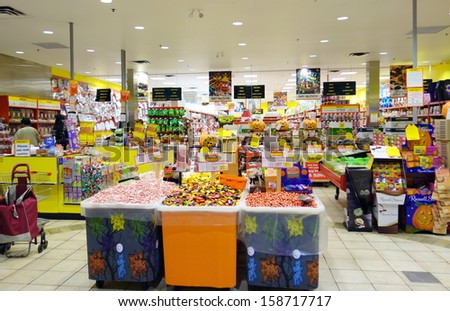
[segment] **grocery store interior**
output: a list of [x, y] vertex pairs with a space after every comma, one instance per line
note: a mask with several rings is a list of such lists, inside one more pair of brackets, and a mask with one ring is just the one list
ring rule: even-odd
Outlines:
[[[75, 2], [0, 0], [0, 185], [0, 291], [138, 291], [214, 290], [391, 291], [450, 291], [450, 51], [450, 4], [443, 0], [358, 0], [246, 1], [176, 0], [168, 1], [82, 0]], [[31, 132], [38, 136], [38, 145], [32, 144]]]

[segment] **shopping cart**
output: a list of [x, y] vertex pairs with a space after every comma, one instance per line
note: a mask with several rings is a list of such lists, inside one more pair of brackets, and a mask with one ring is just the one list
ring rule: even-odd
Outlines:
[[[38, 252], [40, 253], [49, 246], [45, 236], [44, 226], [47, 220], [38, 218], [38, 207], [37, 209], [38, 200], [33, 190], [33, 185], [30, 184], [31, 180], [31, 173], [28, 164], [24, 163], [20, 163], [13, 167], [10, 180], [10, 185], [4, 186], [4, 195], [0, 200], [0, 254], [4, 254], [8, 257], [25, 257], [29, 255], [32, 243], [38, 245], [37, 238], [40, 235], [40, 242], [38, 248]], [[15, 243], [24, 241], [28, 242], [28, 250], [25, 254], [13, 255], [7, 253]]]

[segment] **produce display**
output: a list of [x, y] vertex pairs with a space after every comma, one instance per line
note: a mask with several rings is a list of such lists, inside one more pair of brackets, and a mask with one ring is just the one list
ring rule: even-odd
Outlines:
[[125, 183], [116, 185], [103, 190], [94, 195], [90, 199], [91, 203], [114, 203], [137, 204], [148, 204], [160, 201], [178, 187], [175, 183], [160, 180], [149, 177], [129, 183]]
[[235, 206], [240, 198], [241, 191], [215, 182], [207, 181], [209, 182], [200, 182], [187, 184], [172, 192], [172, 194], [168, 195], [163, 202], [164, 205], [173, 206]]
[[294, 192], [281, 191], [277, 192], [256, 192], [248, 194], [245, 201], [248, 207], [309, 207], [313, 208], [318, 207], [314, 199], [314, 195], [308, 195], [310, 194], [300, 195]]

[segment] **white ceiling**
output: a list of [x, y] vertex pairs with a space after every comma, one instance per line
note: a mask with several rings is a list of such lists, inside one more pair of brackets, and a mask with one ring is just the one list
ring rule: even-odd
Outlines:
[[[322, 69], [322, 81], [330, 81], [334, 78], [344, 78], [357, 81], [358, 86], [364, 85], [366, 77], [365, 62], [380, 60], [381, 77], [388, 75], [388, 67], [392, 64], [413, 64], [412, 24], [412, 0], [180, 0], [112, 0], [112, 4], [104, 4], [97, 0], [41, 0], [37, 1], [21, 0], [0, 0], [0, 6], [10, 6], [24, 13], [26, 17], [16, 17], [0, 14], [0, 53], [21, 58], [49, 66], [70, 70], [70, 49], [46, 49], [33, 44], [49, 42], [70, 46], [69, 23], [73, 23], [74, 37], [74, 72], [120, 84], [121, 65], [115, 63], [121, 60], [121, 50], [126, 51], [126, 68], [145, 72], [152, 77], [175, 75], [165, 80], [149, 80], [149, 87], [174, 85], [183, 87], [183, 91], [196, 90], [204, 94], [208, 93], [207, 80], [197, 77], [206, 77], [211, 70], [232, 70], [234, 85], [251, 84], [264, 84], [266, 88], [266, 99], [272, 99], [272, 91], [280, 91], [288, 81], [297, 68], [304, 66]], [[418, 35], [418, 65], [423, 67], [450, 61], [450, 0], [418, 0], [418, 27], [444, 26], [439, 32]], [[366, 57], [349, 57], [352, 52], [371, 52]], [[149, 60], [149, 65], [135, 65], [133, 60]], [[256, 74], [257, 78], [244, 79], [243, 74]], [[343, 71], [358, 72], [353, 75], [339, 75]], [[337, 21], [339, 16], [349, 16], [347, 21]], [[243, 26], [232, 26], [235, 21], [243, 21]], [[136, 25], [145, 26], [145, 30], [134, 30]], [[53, 30], [53, 35], [44, 34], [43, 30]], [[161, 50], [160, 45], [167, 45], [169, 50]], [[95, 53], [88, 53], [86, 49], [94, 49]], [[22, 55], [15, 54], [17, 50], [24, 51]], [[289, 98], [296, 97], [292, 89]], [[244, 41], [247, 46], [237, 46]], [[328, 44], [319, 42], [328, 39]], [[340, 72], [332, 73], [337, 68]]]

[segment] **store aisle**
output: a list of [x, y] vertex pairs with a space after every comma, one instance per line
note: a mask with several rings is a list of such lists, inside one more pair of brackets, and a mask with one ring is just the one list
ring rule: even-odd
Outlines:
[[[353, 290], [358, 291], [364, 290], [375, 291], [389, 290], [414, 291], [450, 290], [450, 236], [440, 236], [429, 234], [401, 234], [390, 235], [373, 232], [348, 232], [342, 225], [346, 200], [345, 193], [341, 192], [339, 200], [334, 199], [335, 187], [314, 186], [314, 191], [325, 205], [329, 217], [328, 248], [320, 257], [319, 287], [316, 291], [324, 290], [339, 291]], [[53, 290], [77, 291], [100, 290], [95, 287], [95, 281], [88, 279], [85, 225], [84, 221], [53, 220], [45, 225], [49, 247], [39, 255], [36, 246], [32, 246], [31, 254], [24, 258], [10, 258], [0, 255], [0, 290], [26, 291]], [[105, 290], [141, 290], [140, 284], [113, 282], [105, 282]], [[247, 290], [245, 279], [245, 266], [241, 264], [239, 270], [239, 282], [237, 290]], [[173, 290], [172, 286], [166, 286], [163, 280], [156, 288], [152, 287], [148, 290]], [[27, 248], [27, 244], [14, 245], [12, 250], [16, 251]]]

